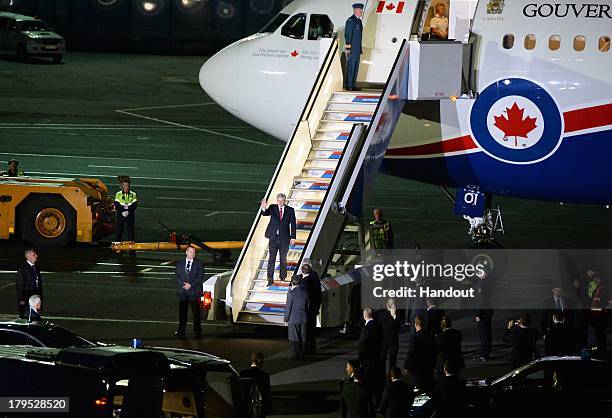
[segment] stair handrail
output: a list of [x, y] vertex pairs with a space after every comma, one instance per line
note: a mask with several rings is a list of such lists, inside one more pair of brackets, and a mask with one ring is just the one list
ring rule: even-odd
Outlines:
[[[334, 36], [333, 40], [328, 50], [318, 75], [314, 83], [299, 120], [300, 121], [307, 119], [315, 103], [322, 86], [324, 80], [328, 73], [334, 58], [338, 50], [338, 43], [337, 36]], [[253, 238], [254, 233], [258, 225], [261, 218], [261, 211], [259, 211], [252, 225], [242, 250], [232, 272], [232, 276], [229, 282], [233, 283], [238, 273]], [[294, 129], [291, 139], [287, 142], [282, 155], [276, 168], [265, 194], [265, 198], [269, 200], [271, 192], [286, 158], [292, 142], [300, 126], [299, 122]]]

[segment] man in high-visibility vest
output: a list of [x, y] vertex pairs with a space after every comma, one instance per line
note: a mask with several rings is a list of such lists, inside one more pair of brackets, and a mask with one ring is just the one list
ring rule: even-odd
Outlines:
[[394, 241], [393, 240], [393, 230], [391, 224], [383, 219], [382, 209], [378, 208], [374, 210], [374, 220], [370, 221], [372, 235], [375, 248], [378, 249], [392, 249]]
[[25, 176], [25, 173], [18, 167], [19, 161], [15, 160], [16, 159], [11, 159], [8, 163], [8, 169], [6, 172], [2, 173], [3, 176], [12, 177], [18, 177]]
[[131, 191], [131, 185], [129, 180], [123, 178], [121, 190], [116, 193], [114, 203], [116, 211], [116, 241], [118, 242], [122, 241], [124, 227], [127, 226], [128, 241], [135, 241], [135, 211], [137, 207], [137, 197], [135, 192]]

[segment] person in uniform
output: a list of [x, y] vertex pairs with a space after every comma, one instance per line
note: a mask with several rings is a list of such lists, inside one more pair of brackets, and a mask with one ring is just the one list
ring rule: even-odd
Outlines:
[[26, 261], [20, 265], [17, 271], [16, 288], [17, 292], [18, 310], [19, 315], [22, 317], [28, 308], [28, 304], [29, 298], [33, 295], [38, 295], [41, 300], [43, 296], [42, 276], [37, 262], [38, 256], [36, 250], [29, 248], [24, 253]]
[[356, 81], [359, 68], [360, 56], [362, 53], [362, 46], [363, 26], [361, 18], [362, 18], [364, 5], [361, 3], [355, 3], [353, 6], [353, 14], [347, 20], [345, 26], [345, 52], [347, 64], [345, 86], [347, 91], [359, 91], [360, 89], [356, 87]]
[[431, 18], [430, 23], [430, 39], [443, 40], [448, 39], [448, 28], [449, 24], [448, 19], [445, 15], [446, 11], [446, 6], [442, 3], [438, 3], [435, 7], [435, 15]]
[[383, 218], [383, 214], [382, 209], [376, 208], [373, 213], [375, 219], [370, 222], [373, 237], [374, 245], [376, 249], [393, 249], [394, 244], [394, 240], [393, 231], [391, 224]]
[[135, 241], [135, 211], [137, 207], [137, 194], [131, 190], [131, 183], [129, 177], [120, 177], [120, 179], [122, 186], [121, 190], [116, 193], [114, 203], [116, 211], [116, 241], [118, 242], [122, 241], [123, 231], [127, 224], [128, 241]]
[[8, 163], [8, 171], [3, 173], [2, 175], [4, 176], [11, 177], [16, 177], [25, 176], [25, 173], [21, 170], [18, 167], [19, 162], [15, 159], [11, 159]]

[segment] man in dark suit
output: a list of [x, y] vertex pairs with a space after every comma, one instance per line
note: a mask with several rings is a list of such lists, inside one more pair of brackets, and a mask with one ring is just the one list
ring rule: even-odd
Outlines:
[[369, 389], [374, 395], [376, 400], [379, 400], [384, 384], [385, 373], [384, 366], [380, 360], [382, 338], [379, 326], [374, 319], [372, 308], [364, 308], [363, 313], [364, 325], [360, 332], [358, 358], [364, 368], [365, 378], [365, 382]]
[[307, 329], [309, 302], [308, 292], [304, 286], [300, 285], [299, 278], [294, 276], [291, 283], [291, 290], [288, 291], [284, 317], [284, 322], [286, 322], [288, 327], [288, 338], [292, 347], [292, 351], [291, 360], [303, 358], [305, 345], [307, 338]]
[[257, 418], [262, 418], [272, 413], [272, 401], [270, 377], [269, 374], [262, 369], [263, 365], [264, 357], [263, 353], [259, 352], [255, 352], [251, 354], [251, 364], [250, 368], [244, 370], [239, 373], [241, 378], [249, 378], [253, 379], [259, 388], [262, 396], [263, 405], [262, 412]]
[[466, 410], [465, 397], [466, 386], [465, 382], [459, 378], [459, 371], [453, 361], [449, 359], [444, 363], [444, 377], [437, 382], [434, 388], [432, 396], [433, 405], [436, 409], [435, 418], [466, 418], [470, 417]]
[[30, 322], [39, 322], [43, 320], [40, 315], [41, 305], [41, 299], [39, 295], [32, 295], [29, 299], [29, 307], [22, 318], [22, 319], [26, 319]]
[[201, 328], [200, 307], [199, 303], [203, 293], [202, 285], [204, 278], [204, 269], [203, 265], [200, 261], [195, 259], [196, 251], [194, 247], [188, 247], [186, 251], [186, 258], [177, 262], [175, 279], [177, 284], [177, 297], [179, 301], [179, 325], [177, 330], [174, 335], [180, 337], [185, 336], [185, 332], [188, 306], [191, 306], [193, 317], [194, 327], [194, 331], [196, 338], [201, 337]]
[[296, 275], [302, 286], [306, 288], [309, 296], [309, 302], [307, 328], [307, 336], [305, 348], [305, 354], [316, 354], [316, 332], [317, 318], [319, 313], [322, 300], [322, 296], [321, 283], [318, 275], [312, 268], [310, 264], [303, 264], [301, 268], [301, 274]]
[[574, 330], [569, 325], [564, 322], [564, 314], [558, 311], [553, 314], [552, 318], [553, 322], [552, 326], [548, 328], [548, 332], [544, 335], [545, 343], [545, 351], [546, 355], [558, 356], [563, 355], [571, 355], [576, 353], [576, 340]]
[[512, 367], [517, 368], [533, 360], [537, 354], [536, 349], [536, 344], [539, 333], [537, 329], [530, 327], [531, 323], [531, 316], [527, 313], [523, 313], [518, 321], [509, 320], [503, 339], [504, 341], [513, 343], [511, 358], [511, 363]]
[[341, 400], [341, 414], [342, 418], [375, 418], [376, 414], [374, 404], [373, 397], [368, 388], [364, 383], [364, 372], [359, 367], [353, 371], [353, 382], [343, 385], [340, 396]]
[[18, 308], [18, 313], [21, 318], [28, 308], [28, 301], [31, 296], [37, 294], [42, 300], [43, 296], [42, 276], [41, 275], [40, 269], [37, 263], [38, 255], [35, 249], [29, 248], [24, 253], [26, 261], [19, 266], [17, 272], [16, 285]]
[[404, 365], [404, 369], [410, 373], [413, 377], [415, 386], [419, 389], [427, 391], [431, 390], [433, 383], [433, 376], [435, 365], [435, 342], [432, 336], [423, 330], [424, 322], [423, 316], [418, 315], [415, 319], [415, 324], [416, 332], [410, 342], [407, 356]]
[[493, 279], [487, 271], [479, 276], [479, 280], [476, 286], [479, 308], [475, 315], [475, 319], [478, 329], [480, 341], [480, 352], [476, 360], [483, 361], [488, 361], [490, 355], [492, 343], [492, 323], [493, 309], [491, 309], [491, 296], [493, 283]]
[[424, 330], [434, 338], [441, 332], [441, 320], [444, 315], [444, 311], [438, 308], [433, 298], [426, 298], [426, 303], [427, 309], [424, 314], [425, 322]]
[[281, 193], [277, 195], [277, 204], [271, 204], [270, 206], [264, 198], [261, 202], [261, 212], [262, 216], [270, 216], [270, 221], [265, 232], [265, 236], [269, 241], [269, 255], [267, 267], [268, 286], [272, 286], [274, 281], [274, 273], [277, 254], [279, 254], [280, 264], [280, 280], [285, 280], [287, 276], [287, 255], [290, 245], [294, 244], [296, 237], [296, 219], [294, 209], [286, 204], [286, 196]]
[[544, 305], [545, 309], [542, 311], [541, 332], [542, 334], [546, 334], [553, 325], [553, 314], [556, 312], [561, 312], [565, 323], [569, 325], [573, 324], [573, 312], [574, 308], [573, 301], [565, 296], [562, 287], [554, 287], [552, 290], [552, 296], [544, 300]]
[[459, 331], [452, 328], [452, 320], [448, 317], [443, 317], [441, 321], [442, 331], [436, 338], [436, 374], [439, 378], [444, 376], [444, 365], [447, 360], [451, 360], [458, 370], [465, 368], [465, 362], [461, 347], [462, 339], [462, 333]]
[[380, 411], [385, 418], [409, 418], [414, 398], [414, 388], [413, 386], [402, 381], [402, 376], [401, 369], [397, 367], [392, 367], [390, 373], [390, 381], [385, 388], [382, 395], [380, 406]]

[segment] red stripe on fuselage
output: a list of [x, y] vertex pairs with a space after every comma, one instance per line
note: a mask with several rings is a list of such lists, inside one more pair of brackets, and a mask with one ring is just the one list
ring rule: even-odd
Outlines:
[[386, 155], [403, 155], [407, 156], [414, 155], [419, 155], [440, 154], [467, 150], [477, 148], [475, 143], [470, 135], [466, 135], [461, 137], [433, 143], [401, 148], [387, 150]]
[[568, 111], [564, 113], [565, 132], [568, 133], [586, 129], [594, 128], [608, 125], [612, 125], [612, 103], [608, 104], [602, 105], [587, 108]]
[[376, 13], [382, 13], [383, 9], [384, 11], [385, 1], [379, 1], [378, 7], [377, 8]]

